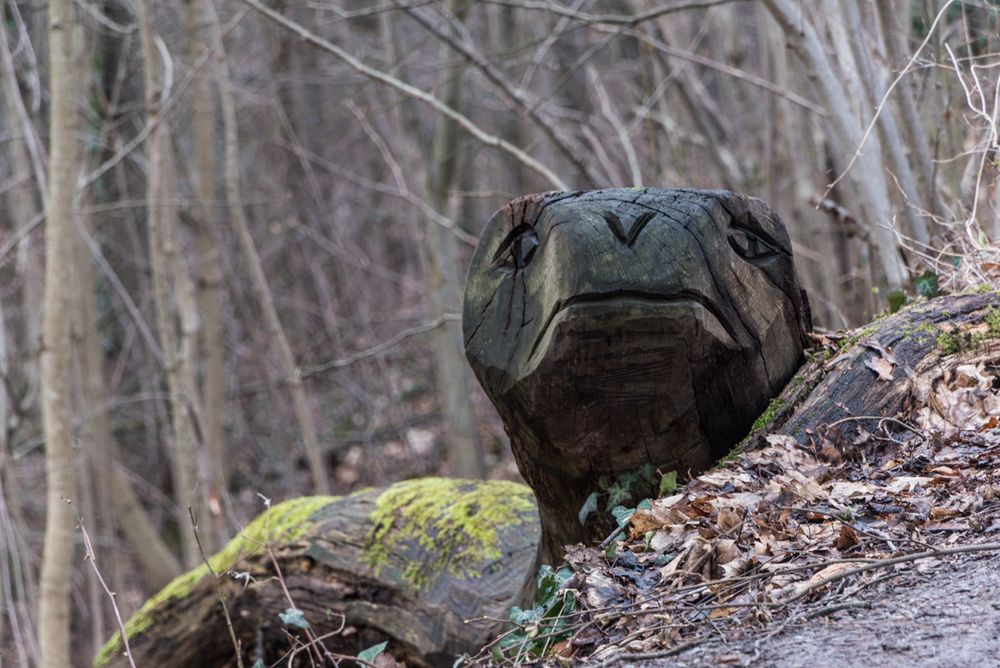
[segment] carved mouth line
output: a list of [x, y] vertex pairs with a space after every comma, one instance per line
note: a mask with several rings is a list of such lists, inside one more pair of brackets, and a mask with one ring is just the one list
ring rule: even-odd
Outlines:
[[556, 316], [561, 312], [574, 305], [585, 303], [592, 303], [613, 302], [626, 299], [656, 304], [689, 303], [698, 303], [717, 320], [733, 341], [737, 340], [734, 329], [719, 308], [708, 297], [693, 291], [682, 291], [664, 294], [646, 292], [634, 290], [614, 290], [614, 291], [595, 293], [583, 293], [557, 302], [547, 318], [543, 326], [534, 341], [528, 359], [533, 358], [541, 342], [550, 328]]

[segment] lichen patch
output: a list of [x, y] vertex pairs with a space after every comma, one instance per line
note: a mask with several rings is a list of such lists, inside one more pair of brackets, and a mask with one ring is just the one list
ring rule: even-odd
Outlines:
[[442, 572], [463, 578], [477, 578], [483, 565], [502, 556], [501, 531], [535, 517], [536, 510], [533, 495], [526, 486], [507, 481], [478, 482], [438, 478], [424, 478], [393, 485], [378, 497], [371, 517], [372, 527], [367, 538], [364, 560], [377, 574], [388, 568], [398, 568], [404, 581], [418, 590], [426, 590]]

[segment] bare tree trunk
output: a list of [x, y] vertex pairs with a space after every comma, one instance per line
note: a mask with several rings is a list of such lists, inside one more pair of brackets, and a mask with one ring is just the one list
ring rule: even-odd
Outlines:
[[[193, 125], [196, 173], [194, 181], [196, 198], [200, 206], [194, 218], [194, 236], [197, 255], [197, 299], [202, 318], [201, 342], [202, 358], [201, 392], [202, 402], [202, 435], [209, 462], [207, 494], [210, 504], [219, 503], [230, 509], [225, 460], [225, 378], [222, 318], [222, 272], [214, 203], [218, 196], [215, 123], [216, 107], [211, 81], [207, 75], [197, 76], [193, 86]], [[200, 56], [209, 40], [211, 20], [205, 13], [203, 3], [192, 0], [185, 0], [191, 62]], [[223, 539], [227, 532], [219, 514], [212, 512], [215, 537]]]
[[[40, 207], [36, 192], [44, 194], [46, 189], [43, 166], [31, 158], [38, 150], [30, 150], [36, 139], [20, 94], [6, 30], [0, 31], [0, 77], [3, 81], [3, 95], [8, 128], [16, 136], [8, 143], [14, 184], [8, 195], [9, 211], [14, 224], [9, 232], [16, 235], [28, 225]], [[21, 312], [23, 323], [20, 337], [12, 337], [11, 344], [16, 345], [20, 352], [19, 372], [24, 379], [26, 387], [21, 400], [21, 411], [34, 404], [39, 382], [38, 358], [44, 282], [40, 250], [33, 247], [30, 235], [26, 235], [18, 244], [18, 266], [22, 273]]]
[[[106, 483], [106, 444], [92, 438], [91, 422], [93, 417], [87, 413], [89, 398], [87, 392], [90, 377], [87, 356], [84, 351], [86, 344], [86, 332], [92, 324], [91, 313], [87, 313], [87, 300], [83, 296], [91, 284], [81, 275], [87, 263], [86, 247], [78, 234], [72, 236], [74, 257], [73, 266], [74, 285], [79, 286], [79, 292], [72, 304], [70, 340], [73, 350], [78, 352], [73, 357], [73, 409], [78, 421], [73, 434], [78, 454], [77, 463], [86, 472], [77, 478], [80, 514], [87, 520], [87, 532], [96, 543], [95, 550], [98, 562], [106, 567], [111, 566], [114, 573], [120, 572], [106, 557], [114, 558], [109, 538], [113, 535], [110, 490]], [[84, 571], [87, 589], [88, 628], [93, 650], [100, 647], [106, 635], [103, 611], [104, 594], [92, 569]]]
[[[784, 147], [778, 172], [788, 174], [791, 208], [784, 217], [792, 240], [802, 240], [811, 250], [822, 251], [833, 247], [837, 233], [827, 221], [826, 214], [817, 211], [809, 200], [817, 194], [817, 184], [822, 184], [824, 154], [821, 143], [818, 147], [810, 131], [813, 120], [810, 114], [787, 100], [777, 99], [775, 109], [775, 133], [781, 133], [781, 140], [774, 143]], [[814, 320], [829, 325], [846, 326], [846, 322], [836, 305], [843, 303], [842, 285], [837, 281], [837, 259], [834, 253], [820, 251], [815, 271], [802, 271], [802, 253], [796, 249], [803, 284], [810, 296]], [[771, 80], [789, 91], [793, 89], [793, 77], [782, 30], [767, 14], [767, 10], [758, 6], [758, 15], [762, 47], [766, 49], [771, 66]]]
[[[171, 296], [171, 276], [176, 265], [176, 208], [163, 205], [171, 194], [167, 163], [172, 159], [166, 121], [161, 121], [151, 132], [147, 141], [147, 175], [146, 188], [149, 252], [157, 326], [164, 359], [164, 369], [169, 393], [174, 446], [173, 467], [175, 496], [178, 507], [178, 520], [185, 566], [191, 567], [200, 561], [200, 556], [188, 518], [188, 509], [199, 511], [204, 507], [199, 498], [197, 482], [198, 472], [197, 452], [192, 421], [192, 397], [184, 383], [184, 357], [180, 354]], [[150, 123], [159, 116], [164, 92], [159, 73], [160, 56], [156, 43], [158, 38], [154, 31], [154, 17], [150, 0], [139, 0], [139, 25], [144, 61], [146, 120]]]
[[[912, 159], [922, 200], [930, 214], [937, 215], [941, 212], [934, 180], [934, 164], [929, 149], [929, 135], [922, 118], [918, 114], [918, 106], [909, 81], [905, 79], [893, 93], [893, 103], [902, 121], [905, 147], [912, 152]], [[909, 58], [907, 39], [909, 32], [910, 0], [903, 0], [897, 3], [873, 2], [881, 25], [882, 37], [887, 49], [891, 67], [895, 70], [905, 66]]]
[[[443, 403], [449, 466], [453, 474], [461, 477], [480, 478], [485, 475], [485, 467], [478, 437], [476, 420], [470, 398], [467, 366], [457, 323], [450, 323], [435, 330], [433, 334], [437, 388]], [[428, 291], [432, 317], [441, 317], [449, 307], [458, 307], [460, 300], [458, 255], [454, 236], [431, 220], [425, 227], [425, 250]], [[455, 121], [439, 116], [434, 139], [428, 183], [428, 199], [432, 210], [446, 212], [450, 201], [449, 192], [454, 183], [459, 149], [459, 129]], [[460, 111], [462, 65], [453, 70], [442, 69], [438, 86], [443, 104]], [[465, 0], [448, 0], [447, 8], [460, 22], [467, 6]], [[440, 48], [441, 60], [446, 62], [450, 49], [443, 43]]]
[[39, 640], [42, 668], [64, 668], [70, 665], [70, 577], [74, 543], [74, 518], [65, 500], [74, 496], [74, 470], [71, 419], [71, 363], [69, 317], [73, 295], [73, 223], [78, 151], [75, 134], [77, 122], [74, 95], [72, 33], [74, 20], [72, 0], [51, 0], [49, 6], [50, 130], [50, 156], [46, 218], [46, 261], [45, 304], [42, 329], [43, 343], [40, 355], [43, 425], [46, 453], [47, 506], [39, 607]]
[[[89, 255], [82, 244], [77, 266], [77, 283], [81, 290], [78, 306], [80, 326], [80, 352], [83, 375], [83, 395], [80, 402], [90, 467], [96, 488], [101, 525], [107, 527], [107, 535], [113, 536], [115, 528], [119, 528], [134, 554], [151, 590], [163, 587], [181, 572], [181, 565], [165, 542], [149, 516], [139, 502], [128, 478], [117, 469], [118, 445], [112, 433], [108, 412], [108, 394], [105, 382], [98, 328], [97, 307], [93, 270]], [[106, 577], [118, 575], [115, 565], [119, 557], [111, 550], [101, 552], [101, 563]], [[102, 510], [110, 505], [111, 511]]]
[[[784, 31], [791, 47], [798, 52], [811, 72], [817, 90], [829, 114], [834, 133], [830, 143], [838, 154], [838, 163], [846, 167], [850, 161], [851, 152], [860, 146], [863, 134], [860, 124], [848, 105], [849, 95], [832, 65], [813, 24], [802, 14], [798, 5], [791, 0], [763, 0], [765, 5]], [[881, 151], [876, 137], [869, 137], [849, 174], [866, 224], [870, 226], [873, 240], [880, 258], [886, 286], [890, 291], [901, 290], [907, 281], [907, 270], [900, 257], [894, 233], [887, 226], [891, 223], [892, 213], [881, 165]]]
[[262, 264], [249, 228], [242, 202], [239, 171], [239, 143], [236, 113], [221, 27], [211, 0], [202, 0], [207, 15], [211, 17], [211, 44], [215, 52], [225, 140], [225, 180], [226, 196], [232, 222], [250, 273], [253, 291], [262, 311], [263, 323], [269, 341], [277, 350], [285, 382], [289, 389], [302, 436], [306, 456], [316, 492], [326, 494], [330, 490], [328, 477], [315, 423], [303, 384], [301, 371], [296, 362], [277, 312]]
[[[917, 190], [916, 179], [907, 157], [904, 152], [902, 141], [894, 115], [889, 109], [878, 117], [877, 129], [903, 198], [904, 230], [909, 237], [922, 245], [929, 244], [930, 237], [927, 222], [919, 214], [919, 210], [924, 205]], [[841, 0], [841, 6], [845, 30], [837, 30], [838, 34], [849, 43], [860, 78], [859, 93], [863, 109], [874, 109], [888, 85], [883, 72], [874, 70], [865, 43], [865, 33], [856, 0]]]

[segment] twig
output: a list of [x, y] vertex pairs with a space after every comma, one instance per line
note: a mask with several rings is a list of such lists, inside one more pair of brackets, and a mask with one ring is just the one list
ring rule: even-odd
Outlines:
[[791, 511], [824, 516], [837, 521], [858, 533], [878, 540], [890, 543], [890, 549], [892, 549], [891, 542], [907, 543], [911, 543], [927, 550], [936, 550], [935, 547], [925, 542], [904, 537], [895, 537], [888, 535], [881, 535], [873, 531], [864, 529], [846, 520], [841, 516], [835, 513], [798, 506], [778, 506], [778, 508]]
[[216, 585], [216, 591], [223, 610], [229, 635], [235, 650], [237, 662], [239, 668], [245, 668], [243, 663], [241, 645], [236, 636], [227, 604], [223, 595], [221, 586], [219, 582], [219, 575], [212, 566], [204, 550], [198, 530], [198, 525], [192, 508], [188, 507], [188, 512], [197, 547], [205, 565], [214, 578]]
[[598, 668], [604, 668], [624, 660], [633, 661], [642, 661], [673, 656], [693, 648], [707, 642], [708, 638], [698, 639], [678, 644], [668, 649], [650, 652], [634, 653], [629, 653], [622, 651], [594, 665]]
[[788, 605], [802, 598], [813, 591], [829, 584], [873, 569], [930, 558], [959, 554], [977, 552], [1000, 551], [1000, 543], [985, 543], [981, 544], [936, 549], [887, 559], [879, 560], [829, 576], [811, 584], [806, 588], [790, 598], [783, 601], [770, 603], [761, 603], [761, 605], [776, 606]]
[[117, 604], [117, 594], [111, 591], [101, 573], [96, 562], [96, 555], [89, 535], [85, 528], [84, 521], [73, 505], [71, 499], [63, 498], [76, 517], [83, 539], [85, 548], [85, 559], [90, 562], [93, 571], [104, 591], [110, 600], [115, 617], [124, 650], [124, 654], [132, 668], [137, 668], [129, 645], [129, 641], [124, 622]]
[[590, 14], [573, 10], [550, 0], [484, 0], [493, 4], [503, 4], [531, 10], [542, 10], [588, 23], [595, 23], [631, 26], [654, 19], [667, 14], [687, 10], [708, 8], [719, 5], [743, 2], [747, 0], [679, 0], [670, 4], [662, 3], [652, 9], [632, 15], [624, 14]]
[[339, 359], [330, 360], [326, 362], [304, 368], [301, 374], [303, 378], [331, 370], [349, 366], [366, 359], [385, 353], [403, 341], [414, 336], [431, 331], [449, 322], [462, 320], [460, 315], [447, 313], [435, 319], [401, 331], [389, 339], [369, 348]]
[[539, 110], [539, 104], [534, 104], [526, 98], [524, 91], [511, 81], [496, 67], [465, 41], [459, 41], [436, 25], [418, 10], [407, 8], [405, 12], [451, 48], [461, 54], [467, 60], [477, 67], [486, 79], [492, 83], [507, 99], [510, 105], [518, 109], [537, 125], [562, 154], [574, 165], [592, 186], [596, 186], [599, 182], [586, 160], [582, 158], [582, 152], [569, 145], [559, 133], [557, 128], [551, 119], [543, 118]]
[[[120, 150], [84, 177], [77, 184], [77, 190], [82, 191], [94, 183], [138, 146], [143, 143], [156, 127], [165, 120], [203, 66], [214, 53], [213, 49], [207, 48], [198, 59], [170, 97], [164, 102], [159, 114], [143, 127], [139, 133], [125, 144]], [[230, 32], [246, 13], [246, 9], [236, 15], [233, 19], [224, 29], [224, 34]]]

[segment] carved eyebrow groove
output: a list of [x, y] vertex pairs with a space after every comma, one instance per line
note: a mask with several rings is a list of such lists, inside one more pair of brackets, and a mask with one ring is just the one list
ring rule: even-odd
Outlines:
[[604, 210], [597, 213], [608, 223], [608, 224], [615, 236], [621, 241], [627, 243], [628, 240], [620, 219], [613, 211]]
[[492, 262], [495, 262], [508, 250], [510, 246], [517, 237], [535, 228], [531, 225], [526, 223], [522, 223], [511, 230], [501, 242], [494, 254]]
[[648, 222], [657, 215], [655, 211], [645, 211], [639, 214], [627, 232], [621, 220], [617, 214], [611, 211], [604, 210], [597, 213], [607, 222], [613, 233], [620, 241], [630, 247], [633, 246], [639, 234]]
[[632, 225], [628, 235], [627, 244], [630, 248], [633, 246], [639, 234], [649, 221], [653, 219], [656, 216], [655, 212], [647, 210], [639, 215]]

